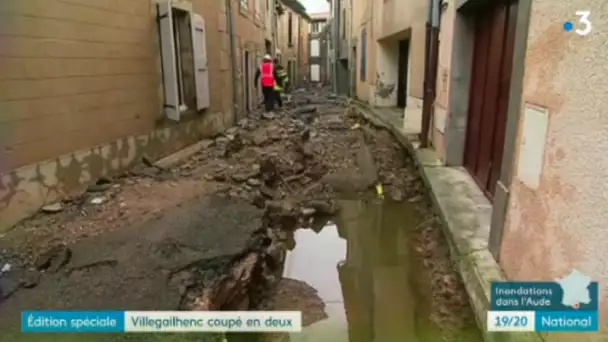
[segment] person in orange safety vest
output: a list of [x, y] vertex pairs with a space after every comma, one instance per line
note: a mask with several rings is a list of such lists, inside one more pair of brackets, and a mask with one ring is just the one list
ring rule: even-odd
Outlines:
[[276, 68], [270, 55], [265, 55], [262, 64], [258, 68], [255, 75], [255, 84], [256, 90], [258, 86], [258, 82], [261, 83], [264, 102], [266, 112], [270, 112], [274, 110], [275, 94], [274, 88], [278, 77]]

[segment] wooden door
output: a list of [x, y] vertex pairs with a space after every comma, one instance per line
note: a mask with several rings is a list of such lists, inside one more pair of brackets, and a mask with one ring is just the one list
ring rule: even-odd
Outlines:
[[476, 28], [473, 63], [469, 101], [469, 110], [464, 160], [465, 166], [488, 196], [492, 197], [500, 172], [505, 134], [512, 62], [517, 5], [516, 1], [504, 1], [478, 13], [476, 21]]

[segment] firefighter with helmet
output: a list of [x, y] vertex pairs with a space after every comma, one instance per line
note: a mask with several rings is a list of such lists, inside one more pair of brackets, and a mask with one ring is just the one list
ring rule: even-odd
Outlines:
[[283, 92], [287, 89], [289, 80], [287, 73], [285, 69], [280, 63], [278, 58], [274, 58], [274, 63], [278, 78], [276, 80], [275, 88], [276, 97], [279, 108], [282, 108], [283, 105], [282, 100], [282, 96]]
[[261, 84], [265, 109], [266, 112], [272, 112], [274, 109], [274, 104], [276, 97], [275, 89], [276, 81], [279, 79], [276, 68], [271, 56], [267, 54], [263, 58], [263, 60], [261, 64], [258, 68], [255, 75], [255, 87], [258, 88], [258, 81]]

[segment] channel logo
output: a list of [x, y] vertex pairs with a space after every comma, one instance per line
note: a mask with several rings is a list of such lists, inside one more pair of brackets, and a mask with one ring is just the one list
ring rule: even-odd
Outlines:
[[585, 10], [583, 11], [575, 11], [575, 15], [579, 17], [579, 19], [576, 23], [571, 21], [566, 21], [563, 25], [564, 30], [567, 32], [575, 31], [575, 33], [581, 36], [585, 36], [592, 32], [592, 24], [589, 18], [592, 12]]

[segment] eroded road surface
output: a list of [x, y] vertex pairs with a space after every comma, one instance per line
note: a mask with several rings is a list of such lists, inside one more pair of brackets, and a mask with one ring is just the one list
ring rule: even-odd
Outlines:
[[[129, 172], [114, 179], [101, 179], [83, 194], [49, 206], [0, 238], [0, 341], [313, 341], [318, 342], [481, 341], [462, 283], [453, 269], [445, 240], [412, 162], [389, 133], [369, 125], [346, 100], [316, 92], [296, 92], [283, 110], [270, 115], [255, 112], [240, 120], [238, 125], [207, 142], [203, 150], [172, 168], [160, 168], [146, 160]], [[20, 312], [28, 309], [139, 310], [297, 310], [303, 313], [304, 332], [298, 334], [230, 335], [215, 334], [25, 335], [20, 333]], [[380, 182], [385, 190], [384, 199], [377, 196], [374, 187]]]

